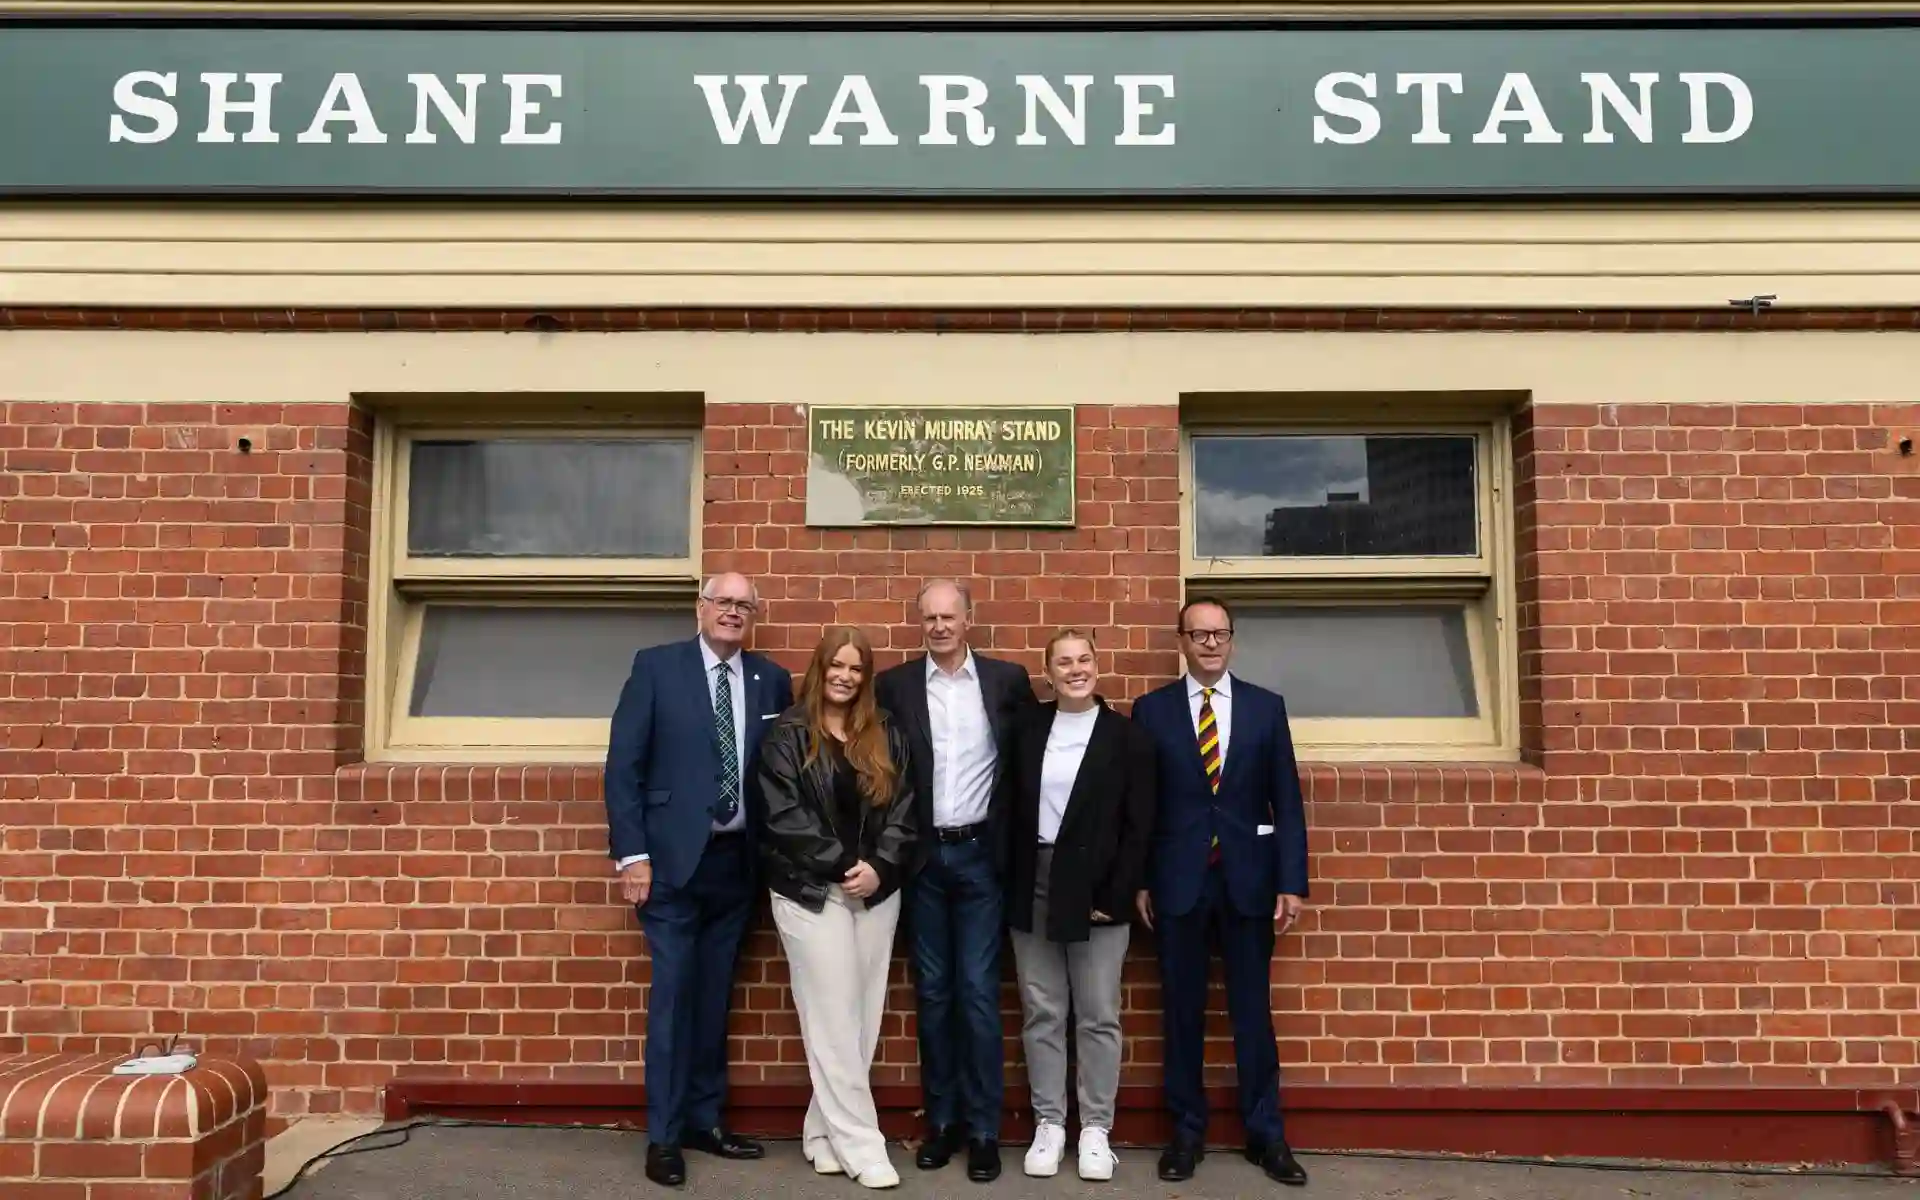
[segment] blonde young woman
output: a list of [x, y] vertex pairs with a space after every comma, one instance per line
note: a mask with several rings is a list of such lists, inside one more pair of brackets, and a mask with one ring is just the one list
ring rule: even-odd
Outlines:
[[1097, 694], [1097, 653], [1091, 633], [1064, 628], [1047, 643], [1045, 672], [1056, 699], [1024, 710], [1011, 739], [1006, 786], [1006, 907], [1024, 1016], [1023, 1039], [1037, 1128], [1024, 1165], [1028, 1176], [1056, 1175], [1066, 1144], [1067, 1015], [1077, 1014], [1078, 1174], [1085, 1180], [1110, 1180], [1116, 1161], [1109, 1144], [1121, 1063], [1121, 973], [1130, 938], [1129, 920], [1136, 891], [1142, 884], [1155, 815], [1156, 764], [1152, 742]]
[[897, 1187], [899, 1176], [889, 1161], [869, 1083], [886, 997], [888, 968], [901, 905], [899, 889], [917, 837], [906, 733], [874, 704], [872, 646], [858, 630], [842, 627], [828, 630], [814, 652], [795, 704], [778, 718], [762, 743], [755, 777], [766, 807], [760, 841], [775, 923], [788, 962], [813, 1093], [803, 1127], [803, 1152], [820, 1174], [847, 1174], [870, 1188]]

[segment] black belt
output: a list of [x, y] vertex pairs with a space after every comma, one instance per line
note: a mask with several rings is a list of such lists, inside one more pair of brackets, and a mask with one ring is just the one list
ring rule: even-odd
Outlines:
[[985, 822], [968, 825], [951, 827], [935, 827], [935, 840], [942, 843], [961, 843], [976, 840], [986, 835], [988, 827]]
[[743, 830], [729, 830], [725, 831], [715, 830], [710, 831], [710, 843], [723, 844], [738, 841], [744, 841], [747, 833]]

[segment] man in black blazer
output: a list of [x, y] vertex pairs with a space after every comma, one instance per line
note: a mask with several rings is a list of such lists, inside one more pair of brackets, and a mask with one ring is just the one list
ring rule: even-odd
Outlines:
[[1176, 1130], [1158, 1165], [1163, 1181], [1190, 1179], [1204, 1148], [1208, 1116], [1202, 1080], [1209, 925], [1216, 929], [1224, 963], [1247, 1157], [1280, 1183], [1303, 1187], [1308, 1178], [1286, 1143], [1279, 1103], [1279, 1068], [1271, 1008], [1271, 962], [1277, 934], [1297, 921], [1308, 893], [1308, 847], [1302, 792], [1284, 702], [1279, 695], [1228, 673], [1233, 631], [1231, 612], [1223, 601], [1196, 597], [1180, 610], [1178, 633], [1187, 671], [1181, 678], [1136, 700], [1132, 719], [1155, 740], [1159, 771], [1157, 822], [1146, 887], [1136, 899], [1143, 921], [1156, 930], [1162, 976], [1165, 1090]]
[[1000, 814], [996, 804], [1012, 720], [1023, 706], [1038, 703], [1028, 673], [1017, 664], [972, 653], [967, 642], [973, 604], [965, 583], [944, 579], [926, 582], [916, 600], [927, 652], [877, 676], [876, 699], [908, 727], [922, 838], [906, 897], [911, 961], [917, 994], [921, 1084], [929, 1131], [915, 1161], [923, 1170], [942, 1167], [966, 1144], [970, 1180], [987, 1183], [1000, 1174], [999, 1137], [1004, 1086], [999, 952], [1003, 935], [1003, 891], [998, 860]]

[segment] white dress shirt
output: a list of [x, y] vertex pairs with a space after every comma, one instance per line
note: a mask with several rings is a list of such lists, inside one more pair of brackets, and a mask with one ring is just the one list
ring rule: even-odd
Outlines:
[[[716, 819], [711, 825], [716, 831], [739, 831], [745, 827], [745, 693], [741, 654], [737, 651], [726, 662], [732, 703], [735, 749], [741, 782], [740, 806], [732, 822], [723, 824]], [[707, 685], [707, 704], [710, 712], [716, 701], [720, 661], [703, 636], [697, 638]], [[616, 873], [634, 863], [650, 861], [650, 854], [641, 854], [618, 859], [615, 864]]]
[[[1219, 749], [1223, 772], [1228, 757], [1232, 722], [1231, 673], [1225, 673], [1215, 685], [1210, 701], [1219, 738]], [[1184, 676], [1188, 694], [1190, 718], [1196, 737], [1196, 755], [1198, 752], [1198, 731], [1202, 698], [1202, 685], [1189, 674]]]
[[997, 750], [987, 714], [976, 663], [969, 649], [961, 665], [951, 675], [938, 667], [930, 654], [926, 660], [929, 726], [934, 757], [932, 806], [935, 827], [954, 828], [983, 822], [989, 814], [997, 763]]
[[1099, 704], [1081, 712], [1056, 711], [1045, 748], [1041, 772], [1038, 841], [1045, 846], [1055, 843], [1087, 747], [1100, 711]]

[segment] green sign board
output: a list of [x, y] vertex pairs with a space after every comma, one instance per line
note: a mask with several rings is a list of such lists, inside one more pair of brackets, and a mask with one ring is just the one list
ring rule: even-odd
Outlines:
[[810, 411], [806, 523], [818, 526], [905, 525], [1071, 525], [1075, 517], [1074, 415], [1072, 407], [886, 408], [862, 407], [813, 407]]
[[311, 21], [258, 17], [235, 19], [17, 18], [0, 27], [0, 195], [89, 195], [885, 197], [937, 196], [1414, 197], [1920, 194], [1920, 156], [1911, 116], [1920, 106], [1920, 18], [1640, 19], [1518, 22], [1146, 25], [1074, 23], [591, 23], [551, 24]]

